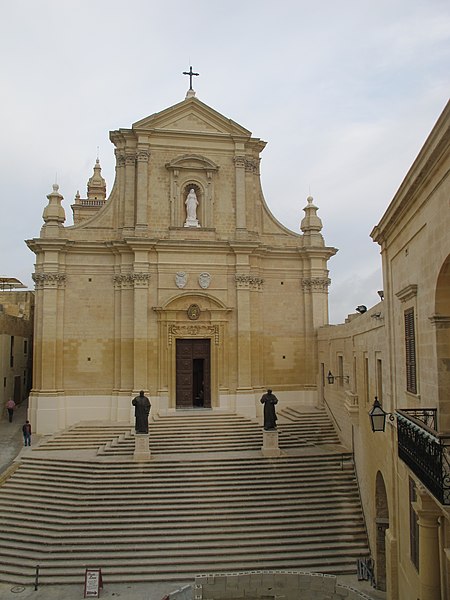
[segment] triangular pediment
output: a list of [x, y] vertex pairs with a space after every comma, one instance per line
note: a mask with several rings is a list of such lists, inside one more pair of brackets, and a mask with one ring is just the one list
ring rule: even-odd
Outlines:
[[194, 97], [190, 97], [181, 102], [158, 113], [156, 113], [133, 124], [133, 130], [163, 130], [183, 132], [192, 132], [251, 137], [251, 132], [233, 121], [227, 118]]

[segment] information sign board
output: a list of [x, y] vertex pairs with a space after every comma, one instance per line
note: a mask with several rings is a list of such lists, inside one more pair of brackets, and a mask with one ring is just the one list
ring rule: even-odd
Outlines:
[[101, 569], [86, 569], [85, 575], [84, 598], [99, 598], [100, 594], [99, 590], [103, 588], [102, 580]]

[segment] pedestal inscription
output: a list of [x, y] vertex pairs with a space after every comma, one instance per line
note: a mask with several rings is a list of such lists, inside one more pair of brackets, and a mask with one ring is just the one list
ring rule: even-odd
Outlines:
[[135, 433], [135, 449], [133, 457], [134, 461], [146, 461], [150, 460], [151, 454], [149, 446], [149, 434], [143, 434]]
[[263, 455], [269, 457], [280, 457], [281, 453], [278, 443], [278, 430], [263, 430], [263, 445], [261, 450]]

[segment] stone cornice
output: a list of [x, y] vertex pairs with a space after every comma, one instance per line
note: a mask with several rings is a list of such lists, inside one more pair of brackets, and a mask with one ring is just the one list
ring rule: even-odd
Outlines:
[[406, 302], [413, 298], [417, 296], [417, 292], [418, 286], [415, 284], [410, 284], [405, 287], [399, 291], [394, 294], [398, 297], [401, 302]]
[[174, 338], [198, 337], [213, 337], [216, 345], [219, 345], [219, 326], [206, 324], [197, 323], [195, 324], [168, 324], [168, 342], [171, 346]]
[[450, 328], [450, 315], [439, 315], [435, 314], [437, 315], [432, 315], [429, 319], [433, 326], [440, 329], [446, 329]]

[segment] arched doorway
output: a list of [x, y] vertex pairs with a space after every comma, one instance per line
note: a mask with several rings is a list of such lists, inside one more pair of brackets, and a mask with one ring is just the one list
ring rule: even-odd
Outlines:
[[389, 514], [386, 490], [384, 480], [382, 474], [378, 470], [376, 478], [376, 558], [375, 562], [376, 566], [376, 580], [377, 588], [386, 592], [386, 548], [385, 535], [386, 531], [389, 527]]
[[[167, 410], [191, 408], [216, 408], [220, 406], [220, 389], [229, 389], [227, 364], [225, 358], [229, 353], [228, 321], [231, 310], [219, 300], [207, 292], [195, 292], [189, 291], [179, 293], [160, 308], [155, 309], [158, 315], [160, 368], [158, 372], [159, 387], [162, 392], [167, 391]], [[199, 282], [203, 273], [198, 275]]]

